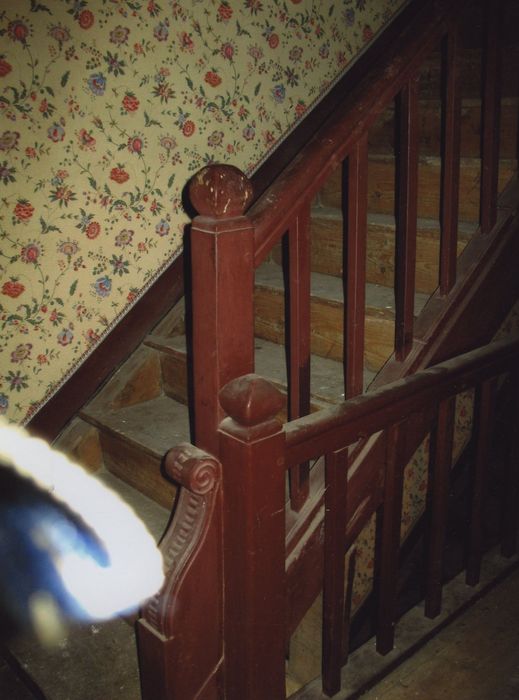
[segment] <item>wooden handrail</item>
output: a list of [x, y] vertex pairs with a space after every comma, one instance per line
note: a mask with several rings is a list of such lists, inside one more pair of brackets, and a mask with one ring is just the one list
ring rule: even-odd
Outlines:
[[352, 443], [361, 438], [387, 428], [405, 416], [423, 410], [425, 405], [443, 400], [496, 375], [512, 369], [519, 359], [519, 337], [512, 340], [496, 342], [458, 356], [452, 359], [387, 385], [367, 394], [356, 397], [340, 405], [324, 409], [311, 415], [287, 423], [284, 428], [286, 436], [286, 466], [309, 460]]

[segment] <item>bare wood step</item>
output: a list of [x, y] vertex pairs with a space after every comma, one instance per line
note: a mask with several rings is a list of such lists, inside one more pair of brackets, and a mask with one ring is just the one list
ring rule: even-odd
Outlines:
[[[338, 361], [342, 361], [343, 353], [343, 306], [342, 283], [340, 279], [325, 275], [312, 273], [311, 316], [311, 348], [313, 354]], [[367, 294], [366, 320], [365, 329], [366, 337], [365, 366], [370, 370], [376, 372], [381, 368], [393, 351], [394, 339], [394, 299], [392, 290], [381, 286], [367, 284]], [[256, 273], [255, 308], [255, 332], [257, 337], [280, 344], [284, 343], [284, 298], [281, 268], [274, 263], [267, 263], [259, 268]], [[419, 313], [429, 296], [417, 294], [415, 304], [415, 313]]]
[[[165, 393], [181, 401], [187, 402], [186, 383], [186, 336], [175, 336], [167, 338], [154, 335], [146, 338], [146, 343], [153, 347], [161, 353], [161, 364], [164, 374], [163, 384]], [[344, 400], [342, 363], [315, 355], [311, 355], [311, 391], [313, 408], [316, 410], [322, 407], [324, 403], [336, 403]], [[255, 371], [277, 385], [280, 390], [286, 393], [287, 384], [285, 350], [283, 346], [257, 337], [255, 343]], [[366, 390], [375, 377], [375, 373], [366, 368], [364, 374], [364, 386]]]
[[[343, 233], [342, 214], [336, 209], [315, 207], [312, 212], [311, 229], [311, 263], [313, 271], [341, 277], [343, 273]], [[395, 230], [393, 218], [385, 215], [370, 215], [368, 228], [366, 278], [368, 282], [391, 287], [394, 283]], [[416, 288], [418, 292], [431, 294], [438, 287], [439, 267], [439, 254], [440, 250], [438, 224], [429, 220], [420, 220], [418, 224], [416, 268]], [[458, 234], [458, 255], [461, 253], [476, 227], [469, 224], [461, 224]], [[274, 259], [279, 260], [279, 252]]]
[[[426, 99], [419, 102], [419, 151], [422, 156], [439, 156], [441, 151], [441, 112], [438, 100]], [[475, 99], [467, 99], [463, 101], [461, 112], [461, 135], [460, 152], [462, 157], [479, 158], [481, 149], [481, 100]], [[518, 124], [519, 102], [516, 96], [503, 99], [501, 103], [500, 128], [500, 158], [516, 159], [518, 150]], [[388, 108], [381, 116], [369, 132], [369, 149], [371, 153], [390, 155], [394, 154], [395, 114], [394, 108]]]
[[[370, 156], [368, 170], [368, 209], [371, 213], [394, 215], [394, 199], [395, 167], [394, 158], [382, 155], [380, 156]], [[420, 158], [418, 180], [418, 217], [439, 221], [441, 160], [438, 158]], [[480, 168], [480, 160], [462, 158], [460, 180], [459, 220], [469, 222], [477, 222], [479, 218]], [[323, 207], [341, 208], [342, 176], [340, 168], [334, 171], [321, 190], [319, 202]], [[501, 160], [499, 171], [499, 191], [502, 191], [515, 171], [515, 161]]]
[[171, 508], [176, 491], [175, 486], [161, 474], [161, 462], [166, 452], [172, 447], [189, 439], [189, 420], [187, 407], [166, 396], [160, 396], [145, 402], [125, 407], [113, 412], [106, 411], [100, 402], [87, 405], [81, 412], [81, 417], [98, 428], [101, 447], [105, 467], [112, 473], [164, 507]]

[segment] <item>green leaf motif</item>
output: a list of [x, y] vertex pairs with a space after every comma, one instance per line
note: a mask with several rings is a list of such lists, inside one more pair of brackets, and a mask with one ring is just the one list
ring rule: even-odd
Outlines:
[[70, 71], [66, 71], [63, 75], [61, 79], [61, 87], [65, 87], [69, 79], [70, 75]]
[[76, 290], [78, 282], [78, 280], [75, 280], [70, 287], [69, 293], [71, 297], [72, 296], [73, 296]]

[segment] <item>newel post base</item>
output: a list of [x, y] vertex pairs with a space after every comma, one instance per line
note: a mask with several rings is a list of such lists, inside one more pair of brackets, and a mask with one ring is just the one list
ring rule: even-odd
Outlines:
[[166, 457], [165, 470], [181, 487], [173, 518], [160, 544], [166, 566], [166, 580], [162, 590], [147, 603], [137, 624], [142, 700], [220, 700], [222, 696], [223, 620], [222, 513], [221, 467], [217, 459], [186, 443], [171, 450]]
[[224, 633], [225, 700], [285, 700], [285, 637], [286, 623], [285, 600], [285, 497], [284, 431], [276, 417], [284, 403], [284, 398], [270, 383], [253, 373], [229, 382], [220, 393], [221, 404], [228, 416], [220, 425], [220, 452], [223, 472], [224, 514]]
[[252, 224], [244, 213], [252, 198], [252, 185], [246, 176], [235, 167], [227, 165], [210, 165], [198, 172], [190, 182], [189, 191], [191, 202], [199, 214], [193, 221], [191, 229], [193, 369], [193, 382], [195, 405], [195, 441], [198, 446], [218, 456], [218, 425], [223, 416], [218, 400], [219, 391], [230, 380], [254, 370], [254, 331], [253, 308], [254, 276], [254, 237]]

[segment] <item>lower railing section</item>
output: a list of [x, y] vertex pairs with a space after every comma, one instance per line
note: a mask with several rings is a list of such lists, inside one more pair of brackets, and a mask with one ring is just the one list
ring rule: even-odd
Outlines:
[[[468, 585], [478, 584], [483, 553], [482, 522], [490, 459], [490, 442], [498, 386], [508, 388], [516, 406], [519, 399], [519, 337], [485, 346], [337, 406], [281, 425], [276, 418], [283, 400], [276, 388], [257, 375], [246, 375], [230, 382], [219, 395], [226, 417], [219, 426], [222, 478], [219, 462], [187, 445], [169, 453], [166, 466], [170, 474], [184, 486], [173, 522], [163, 543], [169, 570], [165, 591], [148, 605], [139, 626], [144, 698], [255, 700], [280, 700], [285, 697], [284, 679], [290, 609], [298, 606], [298, 587], [285, 571], [285, 473], [290, 467], [324, 457], [325, 469], [322, 682], [324, 694], [332, 695], [340, 691], [341, 670], [348, 653], [349, 616], [355, 555], [348, 533], [353, 516], [347, 505], [353, 483], [368, 493], [371, 485], [349, 475], [348, 445], [383, 430], [386, 450], [381, 451], [383, 484], [374, 484], [373, 510], [363, 512], [364, 522], [376, 511], [380, 533], [376, 557], [378, 602], [377, 649], [383, 655], [392, 649], [395, 637], [398, 565], [404, 465], [407, 460], [407, 425], [421, 415], [431, 431], [426, 544], [425, 614], [433, 618], [441, 612], [444, 549], [456, 395], [475, 387], [469, 520], [467, 529], [466, 578]], [[519, 488], [517, 412], [509, 411], [509, 459], [504, 473], [501, 538], [503, 555], [510, 556], [516, 552]], [[298, 571], [301, 578], [314, 575], [310, 561]]]

